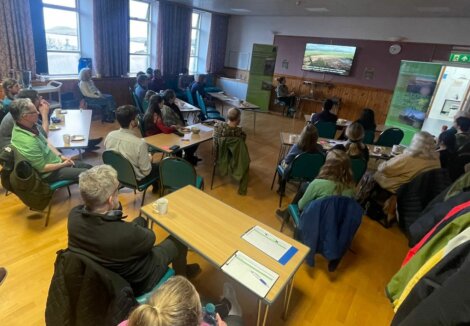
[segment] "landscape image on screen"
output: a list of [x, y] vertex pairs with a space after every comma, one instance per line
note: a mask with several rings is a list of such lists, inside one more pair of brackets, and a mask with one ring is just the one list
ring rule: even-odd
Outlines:
[[303, 62], [302, 69], [303, 70], [325, 73], [329, 73], [347, 76], [350, 72], [356, 50], [356, 47], [352, 46], [345, 46], [321, 44], [317, 44], [307, 43], [306, 45]]

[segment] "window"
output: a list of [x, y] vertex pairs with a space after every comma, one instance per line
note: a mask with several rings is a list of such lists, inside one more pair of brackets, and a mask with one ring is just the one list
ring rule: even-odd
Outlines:
[[145, 71], [150, 65], [150, 22], [150, 4], [142, 1], [131, 0], [129, 1], [130, 7], [130, 64], [129, 73], [136, 73], [139, 71]]
[[201, 24], [201, 14], [197, 12], [192, 12], [192, 19], [191, 42], [190, 54], [189, 69], [189, 74], [193, 74], [197, 73], [199, 49], [199, 44]]
[[50, 75], [64, 75], [77, 73], [78, 62], [81, 55], [80, 49], [79, 19], [77, 1], [75, 0], [43, 0], [43, 11], [46, 39], [48, 66]]

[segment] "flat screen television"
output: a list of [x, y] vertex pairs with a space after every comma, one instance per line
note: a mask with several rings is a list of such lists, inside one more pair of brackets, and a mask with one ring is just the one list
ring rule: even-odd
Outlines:
[[347, 76], [349, 75], [356, 51], [356, 47], [352, 46], [346, 46], [322, 44], [307, 43], [305, 50], [302, 68], [302, 70], [324, 73], [339, 74], [337, 75]]

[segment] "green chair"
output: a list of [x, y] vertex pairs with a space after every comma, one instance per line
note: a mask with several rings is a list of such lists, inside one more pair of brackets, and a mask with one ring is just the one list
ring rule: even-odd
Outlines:
[[367, 169], [367, 163], [364, 159], [360, 158], [353, 158], [355, 159], [351, 159], [351, 166], [353, 174], [353, 177], [356, 183], [357, 184], [364, 174]]
[[193, 166], [187, 161], [181, 158], [177, 157], [168, 157], [159, 162], [160, 178], [160, 182], [161, 186], [160, 189], [162, 197], [167, 189], [171, 192], [179, 189], [188, 185], [192, 185], [202, 190], [204, 186], [204, 181], [202, 177], [198, 176]]
[[[297, 204], [289, 204], [288, 206], [288, 210], [289, 214], [293, 221], [294, 225], [294, 238], [296, 238], [296, 232], [300, 223], [300, 216], [301, 214]], [[280, 230], [280, 232], [282, 232], [285, 224], [288, 220], [288, 217], [287, 219], [283, 219]]]
[[196, 92], [197, 102], [198, 100], [198, 105], [201, 110], [202, 119], [200, 120], [214, 119], [218, 120], [225, 121], [225, 118], [222, 117], [218, 111], [214, 110], [207, 110], [203, 99], [199, 92]]
[[375, 136], [375, 130], [365, 130], [363, 142], [365, 144], [373, 144]]
[[399, 145], [402, 140], [404, 136], [404, 132], [401, 129], [397, 128], [389, 128], [384, 131], [380, 134], [378, 139], [375, 144], [376, 145], [378, 146], [393, 147], [393, 145]]
[[149, 101], [145, 99], [144, 99], [142, 103], [142, 105], [143, 113], [145, 114], [149, 106]]
[[187, 101], [190, 104], [194, 106], [195, 104], [194, 105], [194, 100], [190, 90], [188, 86], [185, 90]]
[[[77, 180], [61, 180], [52, 183], [49, 185], [52, 192], [55, 193], [58, 189], [62, 188], [67, 187], [67, 189], [69, 197], [71, 197], [71, 194], [69, 186], [73, 184], [77, 183]], [[51, 207], [52, 197], [50, 203], [49, 201], [45, 222], [45, 227], [47, 227], [49, 222], [51, 210]]]
[[319, 137], [324, 138], [330, 139], [334, 139], [335, 138], [336, 130], [336, 124], [332, 122], [317, 122], [315, 125], [316, 129], [317, 127]]
[[139, 111], [142, 115], [143, 114], [145, 113], [140, 100], [137, 96], [134, 91], [130, 86], [129, 89], [129, 90], [135, 106]]
[[144, 121], [144, 118], [142, 114], [138, 114], [137, 117], [137, 119], [139, 130], [143, 138], [146, 137]]
[[300, 183], [306, 181], [312, 181], [318, 174], [325, 161], [325, 157], [323, 154], [315, 153], [302, 153], [297, 155], [292, 162], [287, 168], [283, 168], [280, 164], [276, 169], [272, 183], [271, 189], [273, 189], [274, 183], [277, 175], [279, 175], [280, 181], [279, 193], [280, 197], [279, 202], [279, 207], [281, 207], [285, 189], [286, 182], [293, 181]]
[[102, 157], [104, 163], [109, 165], [113, 167], [117, 172], [119, 181], [122, 186], [130, 188], [134, 190], [134, 192], [137, 190], [143, 193], [142, 197], [141, 206], [143, 206], [147, 189], [151, 185], [157, 181], [158, 177], [151, 178], [151, 179], [144, 182], [139, 181], [136, 179], [135, 172], [131, 163], [124, 157], [119, 153], [115, 151], [109, 150], [105, 150]]
[[150, 298], [157, 289], [161, 286], [169, 279], [173, 276], [175, 275], [175, 271], [171, 268], [168, 268], [167, 272], [165, 273], [153, 289], [149, 292], [142, 295], [138, 297], [136, 297], [136, 301], [140, 304], [144, 304], [147, 303]]

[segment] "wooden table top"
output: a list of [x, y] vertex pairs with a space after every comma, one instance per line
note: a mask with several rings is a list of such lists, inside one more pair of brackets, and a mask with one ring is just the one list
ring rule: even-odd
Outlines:
[[[48, 136], [49, 142], [55, 147], [59, 149], [71, 148], [74, 149], [84, 148], [88, 146], [89, 135], [92, 115], [92, 110], [61, 110], [68, 112], [63, 114], [63, 119], [61, 123], [50, 125], [56, 125], [61, 128], [57, 130], [50, 129]], [[80, 135], [84, 137], [84, 140], [80, 141], [71, 141], [69, 146], [64, 146], [63, 135], [68, 134], [72, 136], [76, 135]], [[56, 116], [56, 110], [52, 116]]]
[[[306, 246], [247, 215], [199, 190], [192, 186], [188, 186], [166, 196], [169, 202], [167, 215], [160, 215], [154, 212], [151, 203], [141, 209], [144, 215], [148, 216], [164, 229], [194, 250], [218, 268], [221, 268], [224, 264], [238, 249], [280, 276], [264, 299], [268, 304], [273, 302], [302, 263], [309, 250]], [[257, 224], [298, 249], [297, 253], [285, 265], [281, 264], [240, 237]]]
[[181, 112], [184, 113], [199, 112], [200, 110], [199, 108], [184, 101], [180, 99], [176, 98], [175, 102], [178, 107], [179, 107]]
[[246, 101], [241, 101], [237, 98], [227, 94], [223, 93], [211, 92], [209, 95], [219, 100], [228, 104], [233, 107], [237, 108], [241, 110], [255, 110], [260, 109], [260, 107], [254, 104], [250, 103]]
[[195, 134], [191, 132], [185, 134], [183, 138], [173, 133], [169, 134], [163, 134], [163, 133], [151, 136], [145, 137], [144, 139], [147, 144], [162, 151], [166, 153], [170, 153], [174, 152], [168, 148], [176, 144], [181, 147], [177, 150], [180, 150], [190, 146], [206, 141], [213, 139], [213, 127], [204, 125], [200, 123], [193, 125], [187, 126], [187, 128], [197, 127], [201, 130], [199, 134]]
[[[344, 119], [338, 119], [336, 123], [337, 126], [340, 127], [346, 127], [352, 123], [352, 121]], [[311, 117], [311, 115], [309, 114], [305, 114], [304, 117], [305, 121], [308, 122], [310, 121]]]

